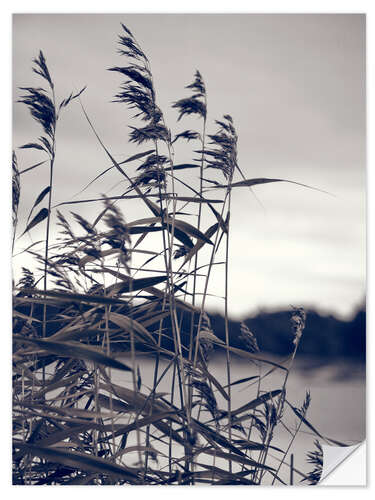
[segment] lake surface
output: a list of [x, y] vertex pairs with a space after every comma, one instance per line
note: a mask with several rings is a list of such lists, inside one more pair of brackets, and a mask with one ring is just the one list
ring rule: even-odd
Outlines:
[[[366, 393], [365, 384], [365, 365], [345, 359], [327, 362], [310, 358], [298, 358], [295, 362], [287, 383], [287, 399], [293, 406], [300, 407], [305, 399], [306, 391], [310, 391], [311, 403], [306, 417], [323, 436], [351, 445], [361, 441], [365, 438], [366, 417], [365, 406]], [[294, 466], [304, 474], [313, 468], [306, 461], [306, 453], [314, 449], [314, 441], [317, 437], [303, 424], [291, 449], [294, 455]], [[235, 409], [256, 398], [256, 384], [247, 383], [232, 387], [232, 408]], [[231, 377], [232, 381], [258, 374], [257, 367], [251, 362], [232, 356]], [[150, 358], [137, 356], [137, 363], [140, 369], [142, 380], [141, 391], [147, 394], [152, 382], [154, 361]], [[226, 365], [225, 356], [216, 354], [209, 363], [209, 369], [222, 385], [226, 385]], [[284, 379], [281, 370], [277, 370], [262, 381], [261, 390], [267, 391], [281, 388]], [[279, 424], [276, 428], [272, 445], [285, 449], [291, 440], [290, 433]], [[113, 382], [131, 388], [132, 379], [127, 373], [114, 370], [112, 374]], [[294, 429], [298, 420], [291, 410], [285, 409], [283, 420], [289, 429]], [[161, 382], [157, 391], [169, 393], [171, 370]], [[226, 410], [226, 402], [219, 394], [215, 393], [219, 408]], [[281, 476], [286, 482], [289, 477], [289, 466], [282, 466]], [[268, 464], [274, 467], [278, 465], [278, 461], [269, 456]], [[210, 413], [205, 413], [202, 417], [203, 421], [210, 421]], [[269, 370], [269, 365], [263, 365], [262, 374]], [[167, 363], [162, 360], [159, 375]], [[225, 464], [216, 458], [216, 467]], [[295, 473], [295, 484], [302, 478]], [[130, 363], [130, 358], [124, 357], [124, 362]], [[237, 438], [244, 438], [239, 431]], [[176, 393], [174, 401], [179, 401]], [[167, 393], [166, 400], [171, 397]], [[201, 463], [203, 455], [199, 455]], [[255, 433], [252, 439], [256, 440]], [[252, 458], [256, 459], [255, 453]]]

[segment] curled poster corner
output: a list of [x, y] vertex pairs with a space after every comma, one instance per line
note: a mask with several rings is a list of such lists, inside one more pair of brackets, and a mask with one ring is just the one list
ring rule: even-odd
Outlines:
[[324, 486], [366, 486], [366, 441], [355, 445], [343, 447], [323, 445], [323, 468], [320, 480], [318, 484]]

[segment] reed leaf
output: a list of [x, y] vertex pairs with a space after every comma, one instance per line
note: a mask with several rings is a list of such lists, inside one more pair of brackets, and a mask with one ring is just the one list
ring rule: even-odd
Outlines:
[[139, 323], [135, 320], [126, 316], [115, 313], [110, 313], [109, 318], [110, 320], [121, 328], [128, 333], [131, 333], [133, 330], [139, 336], [142, 341], [147, 342], [151, 342], [152, 345], [156, 343], [152, 336], [143, 325]]
[[34, 344], [46, 351], [51, 352], [58, 356], [69, 357], [87, 360], [124, 371], [131, 371], [133, 370], [123, 363], [103, 354], [100, 350], [91, 346], [84, 346], [78, 343], [69, 342], [63, 342], [29, 338], [14, 334], [13, 339], [20, 342]]
[[284, 182], [293, 184], [298, 185], [303, 187], [321, 192], [327, 194], [332, 195], [332, 194], [323, 190], [301, 183], [294, 181], [284, 179], [264, 178], [256, 178], [252, 179], [248, 179], [241, 181], [225, 185], [217, 185], [213, 188], [223, 188], [227, 189], [228, 187], [232, 188], [237, 187], [249, 187], [261, 184], [271, 183], [278, 182]]
[[93, 472], [103, 474], [107, 474], [117, 479], [123, 479], [133, 484], [141, 484], [140, 478], [137, 473], [123, 466], [120, 466], [114, 463], [104, 459], [87, 454], [69, 451], [61, 451], [61, 450], [14, 442], [14, 447], [26, 454], [30, 454], [49, 461], [64, 465], [71, 468], [89, 472]]
[[40, 204], [47, 195], [51, 190], [51, 188], [52, 187], [48, 186], [44, 189], [43, 189], [36, 199], [31, 209], [31, 210], [27, 219], [27, 224], [34, 210], [38, 204]]
[[29, 232], [29, 231], [48, 217], [49, 212], [46, 208], [42, 208], [38, 213], [27, 226], [23, 233], [22, 233], [20, 237], [22, 237], [25, 233]]
[[316, 435], [328, 443], [334, 443], [335, 445], [344, 447], [348, 445], [344, 443], [324, 436], [310, 423], [304, 415], [302, 415], [300, 410], [292, 405], [286, 400], [285, 400], [287, 404], [292, 410], [299, 419]]

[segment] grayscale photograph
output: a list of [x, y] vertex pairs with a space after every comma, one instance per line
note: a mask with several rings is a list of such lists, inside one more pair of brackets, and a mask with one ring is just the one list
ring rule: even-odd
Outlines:
[[12, 33], [12, 279], [13, 283], [12, 384], [12, 485], [233, 485], [314, 486], [322, 479], [324, 446], [345, 447], [361, 444], [366, 436], [366, 15], [362, 14], [14, 14]]

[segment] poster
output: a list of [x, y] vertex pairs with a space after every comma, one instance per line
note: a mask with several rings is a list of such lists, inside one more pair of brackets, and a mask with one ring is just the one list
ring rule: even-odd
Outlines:
[[16, 14], [13, 19], [13, 163], [13, 425], [13, 484], [32, 485], [312, 485], [319, 482], [323, 468], [323, 447], [354, 447], [365, 440], [366, 253], [365, 248], [366, 105], [365, 84], [365, 14]]

